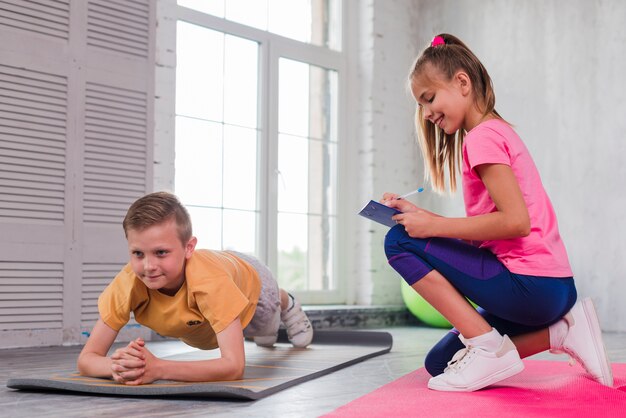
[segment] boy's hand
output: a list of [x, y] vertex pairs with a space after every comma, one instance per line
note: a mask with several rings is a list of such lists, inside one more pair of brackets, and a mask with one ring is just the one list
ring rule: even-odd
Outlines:
[[144, 347], [145, 343], [142, 338], [138, 338], [132, 341], [125, 347], [116, 350], [111, 356], [112, 363], [111, 364], [112, 377], [116, 382], [124, 384], [141, 384], [136, 382], [143, 376], [146, 365]]
[[146, 348], [143, 339], [139, 338], [129, 343], [126, 347], [117, 350], [111, 357], [113, 361], [112, 367], [114, 380], [120, 383], [128, 385], [138, 385], [151, 383], [160, 378], [158, 375], [158, 365], [159, 359], [155, 356]]

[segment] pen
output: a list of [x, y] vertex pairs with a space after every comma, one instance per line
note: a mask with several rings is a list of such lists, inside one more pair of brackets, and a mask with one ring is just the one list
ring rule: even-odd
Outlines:
[[417, 189], [408, 193], [402, 195], [396, 198], [396, 200], [404, 199], [405, 198], [414, 194], [420, 193], [425, 189], [421, 187]]

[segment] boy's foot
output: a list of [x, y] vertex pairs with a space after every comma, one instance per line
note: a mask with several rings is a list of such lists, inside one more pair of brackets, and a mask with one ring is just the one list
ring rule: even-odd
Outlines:
[[303, 348], [307, 346], [311, 343], [313, 336], [313, 328], [309, 320], [298, 301], [289, 293], [290, 302], [290, 306], [281, 312], [281, 319], [286, 328], [289, 341], [296, 347]]
[[254, 336], [253, 339], [255, 343], [257, 346], [266, 347], [273, 347], [277, 340], [278, 335], [274, 335], [272, 336]]
[[[586, 298], [577, 302], [562, 320], [566, 323], [567, 327], [561, 327], [558, 323], [550, 327], [551, 338], [551, 347], [550, 352], [567, 354], [580, 363], [589, 374], [598, 382], [609, 387], [613, 387], [613, 377], [611, 367], [602, 338], [601, 330], [593, 302], [590, 298]], [[565, 332], [564, 336], [559, 334], [559, 329], [561, 334]]]
[[441, 391], [447, 391], [468, 392], [478, 390], [512, 376], [522, 371], [524, 367], [516, 348], [508, 336], [504, 335], [499, 349], [495, 352], [491, 352], [479, 347], [468, 346], [456, 353], [442, 374], [431, 378], [428, 383], [430, 389]]
[[276, 309], [269, 322], [264, 328], [268, 332], [273, 332], [272, 334], [265, 336], [254, 336], [253, 339], [257, 346], [272, 348], [277, 341], [278, 335], [278, 330], [280, 326], [280, 310], [277, 305]]

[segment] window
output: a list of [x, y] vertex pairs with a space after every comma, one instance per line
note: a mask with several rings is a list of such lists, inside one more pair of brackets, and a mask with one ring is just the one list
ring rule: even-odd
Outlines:
[[265, 261], [276, 275], [280, 286], [296, 292], [307, 303], [340, 303], [343, 290], [337, 280], [337, 191], [341, 173], [337, 169], [340, 150], [339, 107], [343, 57], [339, 50], [339, 2], [331, 0], [288, 1], [268, 0], [179, 1], [177, 30], [176, 57], [176, 124], [175, 191], [191, 213], [199, 248], [230, 249], [254, 255]]

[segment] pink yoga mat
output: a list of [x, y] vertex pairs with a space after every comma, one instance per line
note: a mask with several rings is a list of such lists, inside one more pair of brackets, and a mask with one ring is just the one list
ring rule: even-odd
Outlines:
[[608, 388], [590, 379], [579, 365], [569, 366], [568, 362], [525, 360], [525, 370], [519, 374], [482, 390], [470, 393], [437, 392], [427, 388], [428, 374], [423, 367], [333, 411], [324, 417], [429, 417], [470, 417], [475, 418], [502, 417], [568, 417], [626, 417], [626, 364], [613, 364], [615, 383], [614, 388]]

